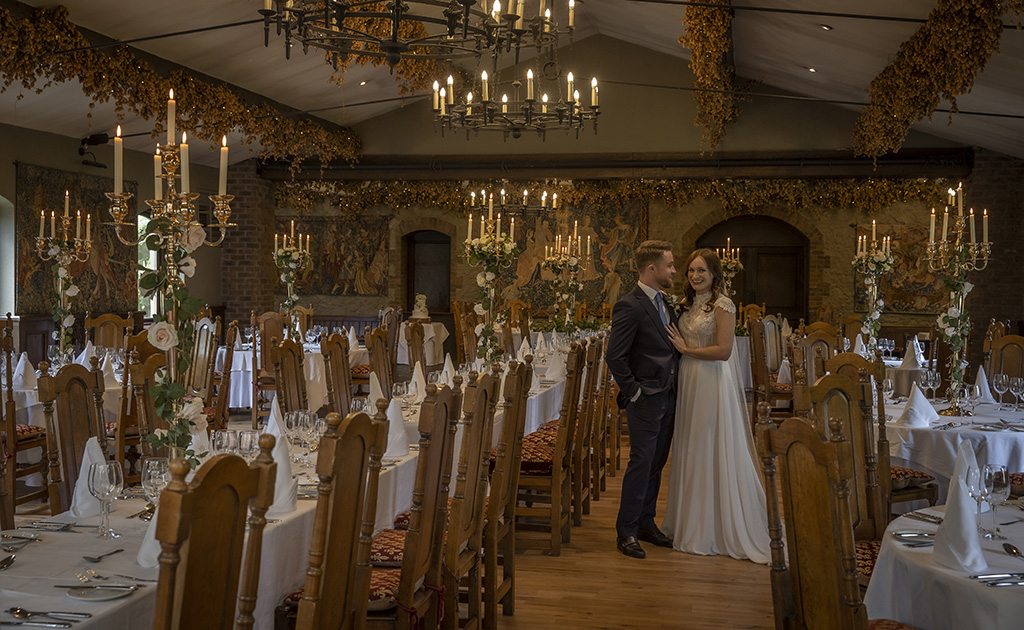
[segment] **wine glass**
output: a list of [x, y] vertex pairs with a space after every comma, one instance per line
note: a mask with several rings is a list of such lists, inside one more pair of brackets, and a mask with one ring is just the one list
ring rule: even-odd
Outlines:
[[894, 392], [894, 383], [893, 379], [889, 378], [885, 378], [882, 383], [883, 394], [887, 399], [892, 400]]
[[212, 447], [214, 454], [235, 454], [238, 450], [238, 431], [223, 429], [218, 430], [213, 433]]
[[238, 437], [238, 454], [243, 457], [247, 463], [252, 463], [259, 453], [259, 440], [260, 434], [258, 430], [239, 430]]
[[47, 352], [47, 356], [52, 367], [56, 368], [60, 368], [60, 360], [61, 356], [60, 349], [58, 345], [53, 344], [49, 346]]
[[925, 394], [926, 399], [928, 399], [928, 391], [931, 387], [931, 380], [929, 371], [921, 371], [917, 376], [917, 380], [919, 388], [923, 390]]
[[110, 506], [113, 500], [123, 491], [123, 471], [119, 462], [113, 460], [91, 464], [88, 473], [88, 491], [102, 503], [102, 519], [97, 536], [104, 539], [119, 538], [120, 534], [110, 527]]
[[[970, 387], [966, 385], [960, 385], [955, 388], [954, 395], [955, 404], [960, 409], [966, 411], [970, 398]], [[962, 414], [967, 416], [967, 413]]]
[[1023, 393], [1024, 395], [1024, 378], [1018, 377], [1013, 377], [1009, 379], [1009, 389], [1015, 399], [1014, 410], [1020, 410], [1020, 398]]
[[976, 517], [978, 530], [980, 535], [985, 538], [990, 537], [991, 533], [981, 525], [981, 505], [988, 497], [988, 492], [985, 487], [984, 479], [982, 469], [973, 466], [968, 468], [965, 477], [966, 486], [969, 494], [977, 503], [977, 508]]
[[350, 413], [360, 413], [366, 411], [366, 399], [361, 397], [357, 398], [352, 398], [350, 401]]
[[403, 407], [405, 406], [405, 401], [408, 391], [408, 383], [396, 381], [393, 385], [392, 390], [392, 398], [399, 400]]
[[253, 343], [254, 329], [252, 326], [248, 326], [243, 329], [243, 338], [245, 342], [246, 347], [251, 348]]
[[995, 375], [992, 379], [992, 388], [995, 390], [999, 397], [999, 409], [1002, 410], [1011, 408], [1003, 404], [1003, 396], [1009, 388], [1009, 377], [1005, 374], [1000, 373]]
[[[284, 414], [284, 423], [287, 434], [287, 438], [290, 444], [294, 444], [301, 426], [300, 411], [289, 411]], [[297, 455], [292, 455], [292, 461], [297, 463], [299, 459]]]
[[141, 474], [141, 482], [143, 490], [148, 501], [156, 506], [159, 502], [160, 494], [169, 482], [169, 466], [167, 458], [163, 457], [149, 457], [144, 461]]
[[981, 397], [981, 388], [978, 384], [967, 386], [969, 402], [971, 407], [972, 414], [975, 412], [976, 408], [980, 401]]
[[994, 540], [1005, 540], [1005, 537], [998, 533], [997, 522], [997, 506], [1005, 502], [1009, 495], [1010, 489], [1010, 483], [1006, 465], [990, 465], [986, 464], [982, 469], [982, 480], [987, 499], [991, 507], [992, 525], [991, 536], [985, 536]]
[[298, 463], [303, 466], [312, 466], [311, 462], [309, 458], [311, 444], [316, 418], [315, 414], [308, 412], [299, 412], [299, 437], [304, 450], [303, 456]]

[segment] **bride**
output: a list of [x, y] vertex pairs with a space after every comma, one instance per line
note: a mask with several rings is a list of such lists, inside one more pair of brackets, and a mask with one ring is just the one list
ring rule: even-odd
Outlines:
[[669, 325], [669, 338], [682, 354], [678, 378], [676, 422], [671, 454], [670, 482], [663, 531], [673, 539], [673, 548], [685, 552], [704, 555], [723, 554], [764, 564], [770, 561], [765, 491], [756, 469], [753, 442], [737, 359], [733, 351], [736, 306], [724, 293], [722, 267], [718, 258], [710, 249], [698, 249], [689, 256], [686, 269], [687, 279], [678, 326]]

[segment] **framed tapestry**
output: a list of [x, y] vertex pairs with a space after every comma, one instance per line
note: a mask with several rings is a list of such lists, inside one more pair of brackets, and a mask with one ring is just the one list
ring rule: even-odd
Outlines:
[[[303, 217], [295, 219], [295, 234], [311, 234], [310, 251], [315, 263], [296, 275], [296, 291], [300, 294], [379, 296], [388, 296], [389, 242], [389, 217], [365, 216], [354, 220], [336, 217]], [[277, 233], [288, 234], [291, 227], [291, 219], [278, 218], [275, 227]], [[283, 293], [285, 289], [282, 283], [278, 290]]]
[[[884, 302], [883, 312], [906, 314], [938, 314], [949, 301], [942, 275], [931, 271], [925, 259], [928, 235], [926, 228], [894, 224], [877, 226], [877, 235], [892, 236], [891, 250], [894, 260], [893, 272], [880, 278], [879, 295]], [[854, 273], [854, 291], [855, 309], [859, 312], [867, 312], [867, 296], [863, 278]], [[871, 236], [871, 225], [857, 225], [856, 236]]]
[[[80, 290], [72, 305], [74, 312], [113, 313], [125, 314], [137, 308], [136, 248], [123, 245], [103, 222], [108, 219], [107, 212], [109, 201], [103, 194], [112, 190], [112, 178], [71, 172], [35, 165], [16, 163], [16, 248], [17, 270], [16, 307], [19, 314], [45, 314], [50, 312], [57, 299], [54, 282], [55, 266], [54, 261], [42, 261], [36, 251], [40, 211], [63, 213], [65, 190], [70, 193], [70, 210], [72, 215], [81, 210], [84, 224], [86, 214], [92, 214], [92, 251], [86, 262], [71, 264], [70, 272]], [[130, 204], [131, 215], [135, 214], [137, 182], [124, 181], [124, 190], [133, 194]]]

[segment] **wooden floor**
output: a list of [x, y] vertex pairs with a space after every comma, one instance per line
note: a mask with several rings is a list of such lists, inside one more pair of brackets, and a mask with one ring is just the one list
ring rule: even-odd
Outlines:
[[[615, 550], [615, 524], [621, 481], [621, 470], [618, 476], [608, 479], [608, 489], [592, 507], [582, 526], [572, 528], [570, 545], [563, 545], [561, 556], [555, 558], [533, 550], [517, 555], [517, 593], [515, 616], [500, 618], [499, 626], [502, 630], [645, 629], [774, 629], [768, 567], [720, 556], [697, 556], [643, 544], [648, 556], [642, 560], [627, 558]], [[663, 516], [668, 477], [667, 467], [660, 495], [658, 521]], [[623, 456], [623, 471], [628, 457], [628, 449]]]

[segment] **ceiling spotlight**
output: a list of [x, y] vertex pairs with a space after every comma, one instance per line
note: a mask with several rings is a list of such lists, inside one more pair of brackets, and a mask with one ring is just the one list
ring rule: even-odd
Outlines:
[[816, 69], [812, 67], [810, 67], [806, 69], [812, 73], [816, 73]]
[[833, 30], [833, 27], [827, 24], [822, 23], [819, 25], [822, 30], [829, 31]]
[[365, 86], [367, 82], [365, 81], [361, 81], [359, 85], [361, 86]]

